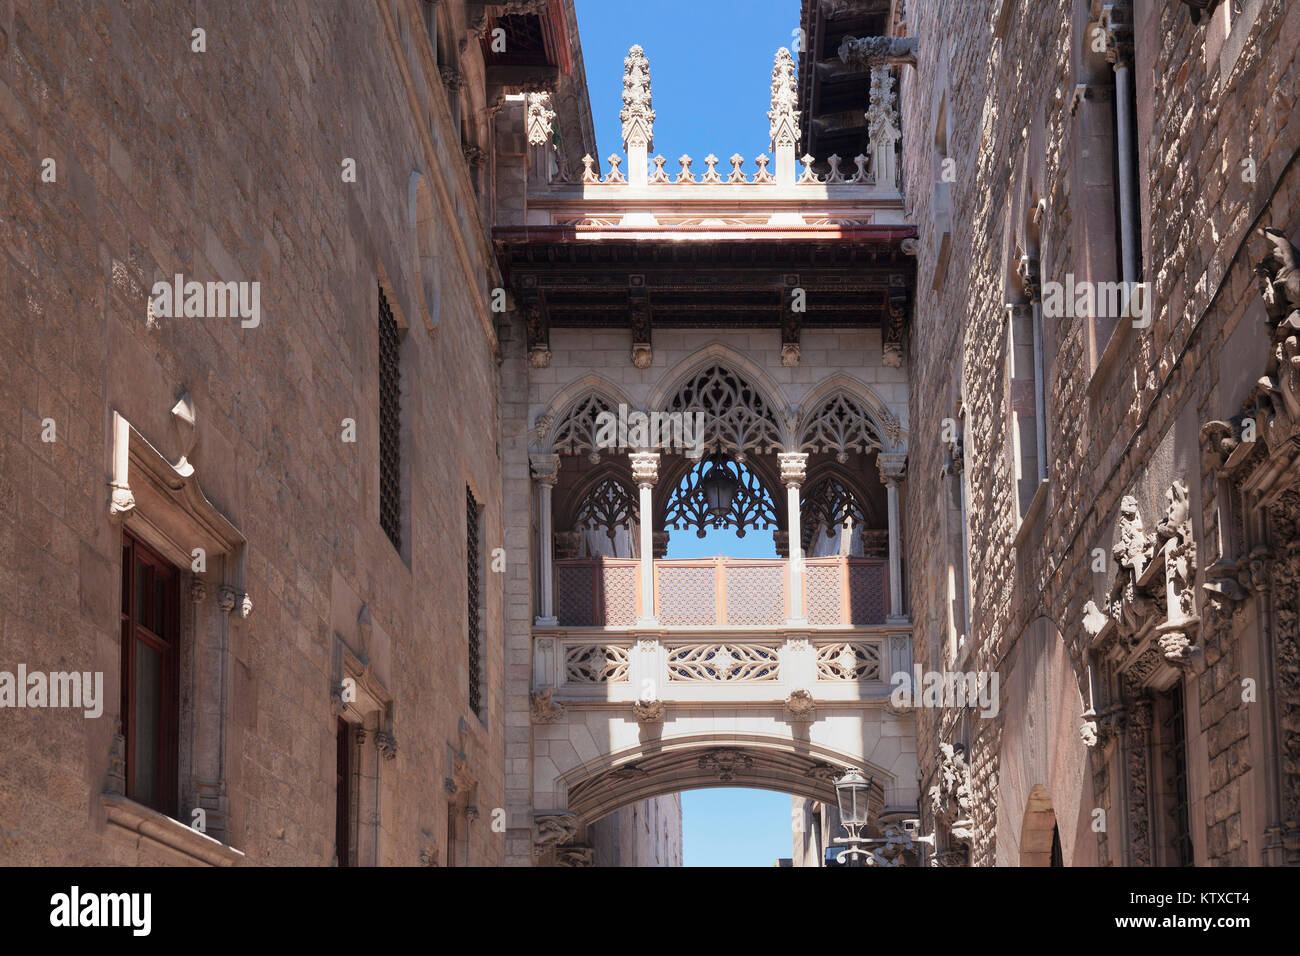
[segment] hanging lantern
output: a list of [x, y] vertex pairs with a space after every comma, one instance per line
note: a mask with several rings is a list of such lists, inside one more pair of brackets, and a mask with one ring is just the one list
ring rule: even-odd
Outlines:
[[739, 485], [738, 481], [728, 468], [729, 460], [727, 456], [722, 454], [715, 454], [708, 459], [706, 471], [701, 479], [700, 484], [704, 494], [709, 516], [717, 522], [722, 521], [730, 513], [734, 497]]

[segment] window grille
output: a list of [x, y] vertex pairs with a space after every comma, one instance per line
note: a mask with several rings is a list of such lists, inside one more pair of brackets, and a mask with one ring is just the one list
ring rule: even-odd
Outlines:
[[400, 341], [398, 325], [381, 286], [379, 290], [379, 389], [380, 449], [380, 518], [381, 526], [395, 547], [401, 551], [401, 489], [400, 476], [401, 456], [400, 433]]
[[481, 717], [481, 652], [480, 591], [480, 544], [479, 509], [471, 490], [466, 488], [467, 553], [467, 583], [469, 700], [470, 708]]

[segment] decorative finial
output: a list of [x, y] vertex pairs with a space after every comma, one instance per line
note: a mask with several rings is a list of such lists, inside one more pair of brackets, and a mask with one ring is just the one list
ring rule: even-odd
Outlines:
[[769, 111], [771, 147], [774, 151], [780, 146], [795, 147], [801, 134], [799, 123], [800, 112], [795, 109], [797, 102], [797, 90], [794, 59], [787, 48], [783, 47], [777, 51], [772, 72], [771, 107]]
[[623, 108], [620, 113], [624, 149], [629, 149], [633, 146], [641, 146], [648, 150], [653, 149], [653, 124], [656, 114], [651, 107], [652, 101], [649, 62], [641, 45], [633, 45], [624, 61], [625, 71], [623, 81]]

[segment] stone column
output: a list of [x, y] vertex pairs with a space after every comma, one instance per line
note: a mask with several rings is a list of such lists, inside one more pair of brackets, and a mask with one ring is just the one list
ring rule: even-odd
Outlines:
[[900, 624], [908, 622], [903, 599], [901, 572], [901, 548], [899, 490], [898, 486], [905, 476], [906, 464], [906, 454], [890, 454], [880, 453], [877, 461], [882, 481], [886, 485], [888, 511], [890, 607], [887, 623]]
[[657, 627], [659, 623], [655, 615], [654, 592], [653, 502], [652, 491], [658, 479], [659, 454], [651, 452], [630, 453], [631, 469], [639, 490], [639, 547], [642, 603], [641, 612], [636, 621], [637, 627]]
[[552, 492], [558, 479], [559, 455], [534, 455], [529, 458], [533, 478], [539, 491], [540, 589], [539, 615], [535, 619], [535, 626], [550, 627], [556, 626], [558, 622], [553, 609], [554, 592], [553, 569], [554, 546], [552, 524]]
[[792, 626], [807, 626], [808, 622], [803, 605], [802, 583], [803, 579], [803, 563], [801, 521], [801, 487], [806, 475], [807, 453], [792, 452], [778, 454], [781, 472], [781, 479], [787, 490], [787, 504], [789, 544], [788, 557], [790, 600], [790, 617], [787, 623]]

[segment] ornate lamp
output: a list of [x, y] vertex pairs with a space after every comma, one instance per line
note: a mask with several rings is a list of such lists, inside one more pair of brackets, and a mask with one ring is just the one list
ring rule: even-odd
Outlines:
[[856, 862], [855, 857], [870, 857], [869, 853], [858, 845], [867, 842], [861, 835], [869, 821], [869, 800], [872, 781], [855, 768], [851, 768], [836, 780], [836, 793], [841, 822], [848, 834], [848, 838], [836, 838], [835, 843], [848, 843], [849, 847], [837, 855], [837, 862], [844, 864], [847, 858]]
[[708, 459], [707, 470], [703, 475], [700, 482], [705, 498], [709, 515], [716, 520], [722, 520], [730, 511], [739, 483], [727, 467], [730, 458], [723, 454], [714, 454]]

